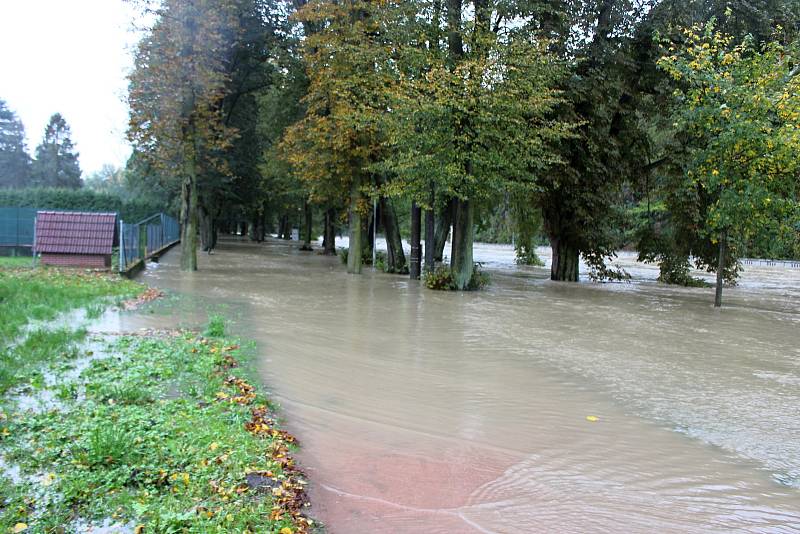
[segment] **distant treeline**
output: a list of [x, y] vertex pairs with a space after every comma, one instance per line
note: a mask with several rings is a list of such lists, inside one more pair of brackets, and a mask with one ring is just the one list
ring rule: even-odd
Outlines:
[[124, 220], [128, 222], [136, 222], [158, 212], [168, 211], [166, 204], [149, 200], [124, 200], [116, 195], [84, 189], [52, 188], [28, 188], [26, 189], [0, 189], [0, 207], [26, 207], [42, 209], [69, 210], [99, 212], [116, 212]]

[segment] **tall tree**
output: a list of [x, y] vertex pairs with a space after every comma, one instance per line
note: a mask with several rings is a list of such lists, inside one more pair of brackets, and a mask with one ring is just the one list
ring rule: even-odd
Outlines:
[[800, 51], [774, 41], [760, 46], [750, 36], [740, 44], [732, 45], [733, 38], [718, 32], [712, 22], [704, 26], [697, 25], [684, 31], [681, 41], [673, 44], [658, 64], [678, 82], [675, 111], [672, 117], [681, 147], [682, 172], [676, 175], [667, 188], [668, 206], [687, 237], [685, 254], [695, 256], [696, 265], [717, 273], [716, 307], [721, 305], [722, 285], [726, 272], [736, 273], [737, 254], [748, 239], [766, 227], [793, 228], [800, 220], [799, 188], [797, 179], [800, 169], [797, 153], [800, 149], [800, 66]]
[[37, 185], [52, 187], [81, 188], [82, 184], [78, 155], [71, 139], [71, 130], [64, 118], [58, 113], [52, 115], [45, 129], [43, 140], [36, 149], [33, 169], [34, 181]]
[[[538, 189], [538, 182], [552, 166], [560, 163], [560, 157], [553, 153], [553, 146], [570, 136], [572, 127], [568, 121], [553, 118], [555, 108], [561, 102], [556, 87], [563, 74], [562, 64], [547, 48], [547, 42], [537, 28], [524, 24], [533, 14], [528, 3], [448, 0], [444, 6], [421, 2], [420, 13], [430, 13], [431, 25], [426, 31], [405, 31], [413, 37], [397, 46], [402, 57], [400, 78], [391, 107], [394, 112], [385, 114], [389, 151], [382, 166], [394, 174], [395, 178], [386, 188], [409, 197], [431, 210], [431, 192], [440, 206], [450, 205], [453, 229], [450, 265], [455, 287], [463, 290], [470, 286], [474, 268], [472, 253], [477, 205], [502, 194], [529, 195]], [[416, 21], [422, 17], [405, 15], [405, 20]], [[425, 43], [414, 37], [415, 33], [425, 36]], [[439, 33], [440, 24], [446, 31]]]
[[227, 79], [226, 58], [238, 34], [238, 21], [235, 1], [193, 0], [165, 0], [155, 13], [155, 23], [140, 43], [136, 54], [134, 70], [130, 76], [129, 103], [131, 111], [128, 135], [135, 147], [163, 174], [180, 177], [181, 269], [189, 271], [197, 270], [198, 205], [200, 177], [213, 171], [226, 172], [224, 161], [218, 157], [220, 151], [229, 146], [234, 133], [225, 123], [223, 103]]
[[4, 100], [0, 99], [0, 187], [24, 187], [30, 185], [31, 160], [26, 150], [24, 126]]

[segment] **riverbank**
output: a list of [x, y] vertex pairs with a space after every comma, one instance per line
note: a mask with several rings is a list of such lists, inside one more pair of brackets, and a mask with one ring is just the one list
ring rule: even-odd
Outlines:
[[213, 318], [205, 332], [172, 329], [97, 335], [74, 321], [74, 311], [62, 325], [58, 314], [83, 307], [83, 317], [98, 316], [106, 306], [126, 307], [126, 303], [141, 304], [158, 294], [141, 285], [105, 274], [70, 271], [0, 268], [0, 298], [2, 366], [0, 413], [0, 532], [277, 532], [282, 534], [310, 532], [314, 524], [306, 518], [305, 480], [291, 458], [296, 445], [294, 438], [278, 427], [272, 404], [254, 386], [248, 371], [252, 347], [225, 336], [222, 318]]

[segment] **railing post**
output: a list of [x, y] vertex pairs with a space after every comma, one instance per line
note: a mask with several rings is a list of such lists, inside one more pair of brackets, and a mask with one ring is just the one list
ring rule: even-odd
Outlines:
[[119, 222], [119, 271], [124, 273], [124, 267], [125, 263], [124, 258], [125, 257], [124, 250], [124, 234], [123, 229], [124, 227], [122, 218]]

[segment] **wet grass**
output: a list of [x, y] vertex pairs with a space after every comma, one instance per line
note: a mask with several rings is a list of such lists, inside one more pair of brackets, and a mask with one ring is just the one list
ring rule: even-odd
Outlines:
[[76, 380], [86, 393], [81, 401], [67, 400], [61, 409], [38, 414], [0, 414], [0, 450], [8, 461], [19, 465], [27, 480], [15, 486], [0, 480], [0, 533], [25, 523], [29, 532], [56, 532], [69, 527], [77, 519], [95, 521], [111, 518], [123, 524], [141, 525], [145, 532], [274, 532], [284, 534], [310, 531], [311, 527], [302, 516], [305, 485], [290, 459], [295, 440], [276, 426], [267, 399], [257, 393], [238, 366], [243, 351], [232, 340], [204, 338], [187, 332], [158, 338], [126, 337], [119, 340], [108, 358], [95, 360]]
[[[87, 316], [98, 317], [109, 297], [124, 299], [140, 294], [144, 287], [106, 274], [75, 271], [0, 268], [0, 491], [0, 532], [69, 532], [110, 521], [137, 532], [267, 532], [294, 534], [310, 532], [313, 524], [301, 515], [305, 505], [304, 482], [290, 459], [295, 440], [277, 426], [266, 398], [256, 393], [240, 364], [245, 354], [236, 342], [224, 338], [226, 324], [221, 316], [213, 316], [206, 330], [207, 338], [188, 332], [119, 338], [114, 347], [87, 361], [77, 359], [89, 354], [82, 345], [87, 331], [64, 328], [48, 330], [45, 324], [26, 332], [23, 328], [33, 320], [46, 320], [75, 307], [87, 307]], [[44, 392], [58, 401], [44, 409], [21, 411], [23, 397]]]
[[[101, 311], [99, 299], [103, 297], [121, 300], [131, 298], [143, 292], [145, 288], [140, 284], [110, 274], [90, 271], [49, 269], [39, 268], [10, 268], [0, 263], [0, 348], [7, 346], [18, 336], [22, 328], [32, 320], [50, 320], [56, 317], [59, 313], [93, 304], [91, 312], [98, 315]], [[6, 260], [16, 260], [20, 258], [2, 258]]]
[[26, 384], [40, 386], [42, 376], [40, 371], [41, 365], [47, 362], [68, 360], [76, 358], [79, 352], [79, 342], [83, 340], [86, 335], [85, 329], [76, 329], [63, 328], [54, 330], [38, 329], [30, 332], [24, 341], [10, 348], [0, 351], [0, 395], [15, 386]]

